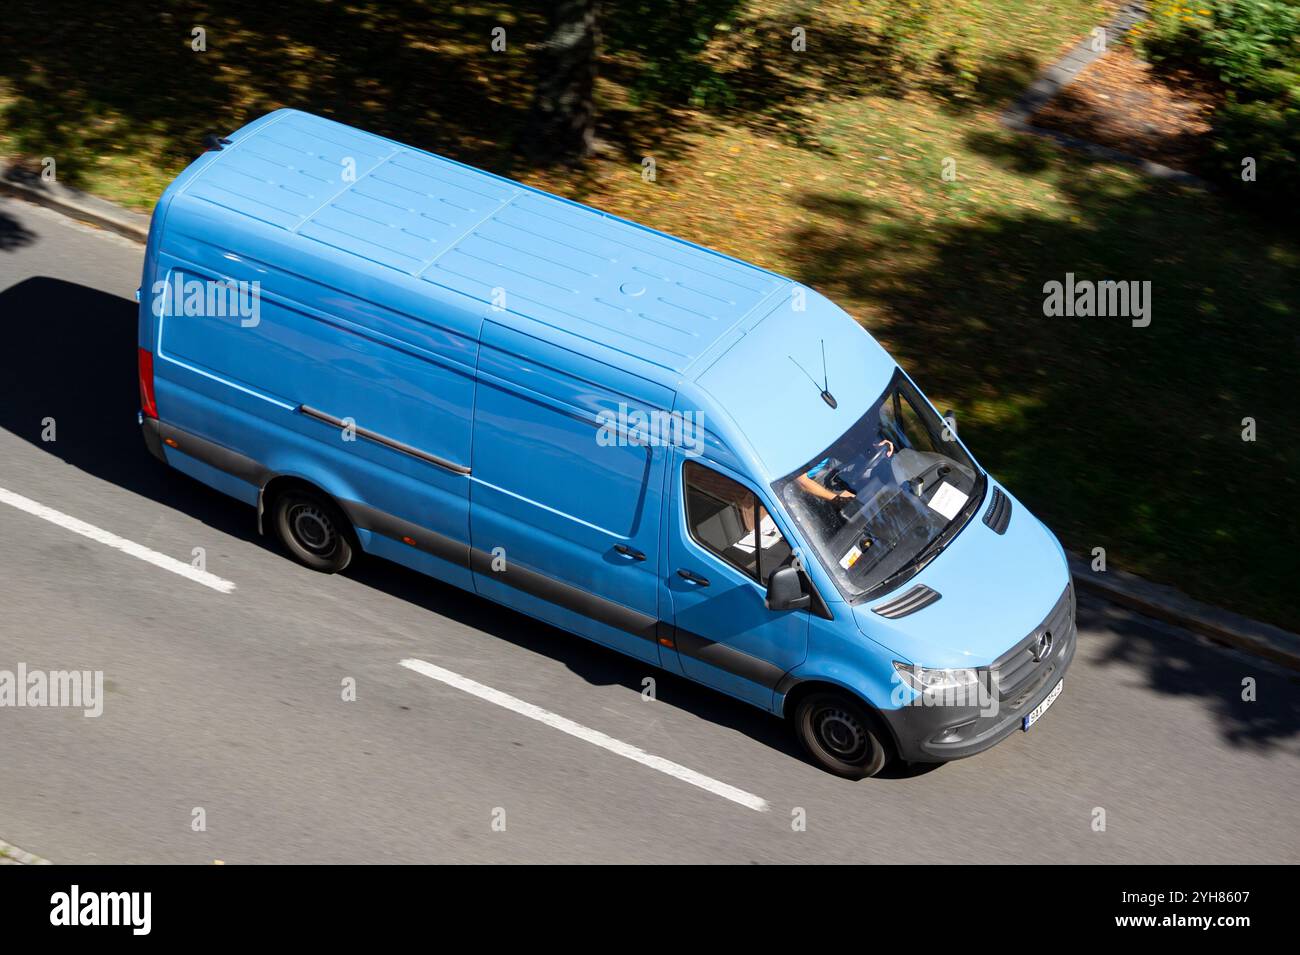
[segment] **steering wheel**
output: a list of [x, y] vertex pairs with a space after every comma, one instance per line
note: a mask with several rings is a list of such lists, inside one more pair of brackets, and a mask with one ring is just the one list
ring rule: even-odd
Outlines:
[[864, 475], [871, 472], [882, 457], [886, 456], [888, 448], [883, 444], [877, 448], [875, 452], [863, 466], [862, 471]]

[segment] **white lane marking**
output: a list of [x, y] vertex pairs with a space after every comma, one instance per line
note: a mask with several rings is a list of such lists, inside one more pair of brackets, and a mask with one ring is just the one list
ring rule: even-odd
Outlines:
[[19, 848], [0, 839], [0, 865], [52, 865], [49, 861]]
[[223, 593], [232, 593], [236, 585], [232, 582], [205, 571], [199, 570], [184, 562], [155, 551], [8, 490], [0, 487], [0, 501], [13, 507], [166, 570]]
[[765, 812], [769, 807], [764, 799], [663, 758], [647, 753], [639, 748], [463, 676], [419, 659], [405, 659], [400, 662], [402, 666], [583, 740], [756, 811]]

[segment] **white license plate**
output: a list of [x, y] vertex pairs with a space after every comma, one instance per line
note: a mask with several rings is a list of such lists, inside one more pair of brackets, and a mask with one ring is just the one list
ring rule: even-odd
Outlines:
[[1063, 690], [1063, 678], [1052, 690], [1047, 697], [1028, 714], [1023, 717], [1022, 729], [1026, 731], [1048, 710]]

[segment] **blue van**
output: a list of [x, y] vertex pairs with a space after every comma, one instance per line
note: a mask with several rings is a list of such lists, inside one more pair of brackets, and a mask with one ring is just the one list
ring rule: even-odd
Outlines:
[[613, 216], [319, 117], [282, 109], [241, 128], [196, 160], [166, 190], [153, 214], [144, 267], [139, 324], [140, 419], [149, 450], [169, 465], [256, 508], [258, 524], [306, 567], [336, 573], [362, 552], [387, 558], [787, 718], [814, 762], [846, 778], [870, 777], [892, 759], [934, 763], [974, 754], [1033, 724], [1058, 695], [1076, 643], [1075, 602], [1064, 552], [1052, 534], [985, 471], [905, 372], [851, 317], [819, 294], [784, 277]]

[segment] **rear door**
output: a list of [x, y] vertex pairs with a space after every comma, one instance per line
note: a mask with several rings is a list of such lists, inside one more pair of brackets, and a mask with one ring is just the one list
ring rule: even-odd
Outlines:
[[765, 583], [772, 572], [793, 559], [787, 537], [751, 484], [732, 471], [677, 451], [674, 456], [670, 508], [667, 514], [667, 586], [672, 597], [673, 639], [683, 673], [700, 682], [770, 710], [774, 688], [783, 675], [806, 659], [809, 621], [808, 610], [768, 611]]

